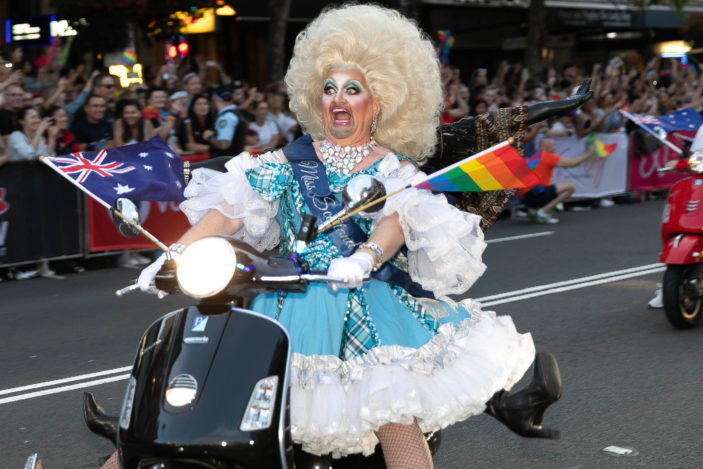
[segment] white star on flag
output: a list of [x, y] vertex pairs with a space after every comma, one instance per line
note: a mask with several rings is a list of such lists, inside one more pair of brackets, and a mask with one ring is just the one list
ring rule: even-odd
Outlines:
[[135, 188], [132, 188], [127, 185], [123, 185], [118, 183], [114, 188], [118, 196], [119, 195], [127, 193], [134, 191]]
[[148, 165], [143, 165], [143, 168], [148, 171], [151, 171], [153, 169], [152, 166]]
[[148, 157], [149, 154], [146, 152], [141, 152], [140, 154], [139, 152], [139, 157], [141, 158], [145, 158]]

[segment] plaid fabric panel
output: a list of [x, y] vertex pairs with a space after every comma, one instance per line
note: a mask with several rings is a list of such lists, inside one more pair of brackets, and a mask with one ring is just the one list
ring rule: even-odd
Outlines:
[[272, 202], [280, 198], [292, 183], [293, 179], [293, 174], [290, 165], [284, 164], [265, 163], [257, 167], [246, 172], [247, 177], [251, 186], [255, 192], [268, 202]]
[[345, 326], [343, 334], [340, 355], [340, 359], [347, 360], [365, 353], [373, 347], [381, 345], [375, 326], [368, 312], [368, 308], [362, 290], [358, 289], [350, 289], [347, 301], [347, 311], [345, 317]]
[[433, 316], [426, 314], [425, 309], [420, 303], [408, 294], [405, 290], [398, 286], [394, 286], [393, 291], [396, 296], [422, 326], [433, 335], [436, 335], [439, 324]]

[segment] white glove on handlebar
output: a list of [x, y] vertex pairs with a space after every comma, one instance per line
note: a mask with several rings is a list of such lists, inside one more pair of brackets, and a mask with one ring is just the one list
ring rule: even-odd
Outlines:
[[343, 283], [329, 282], [327, 287], [336, 292], [340, 288], [358, 288], [362, 286], [365, 274], [370, 274], [374, 265], [374, 257], [365, 252], [357, 252], [348, 257], [336, 258], [331, 261], [327, 272], [329, 276], [343, 278], [347, 281]]
[[149, 288], [152, 282], [155, 278], [157, 274], [161, 269], [167, 258], [165, 253], [159, 256], [155, 261], [141, 271], [137, 283], [141, 291], [149, 293], [153, 293], [153, 290]]

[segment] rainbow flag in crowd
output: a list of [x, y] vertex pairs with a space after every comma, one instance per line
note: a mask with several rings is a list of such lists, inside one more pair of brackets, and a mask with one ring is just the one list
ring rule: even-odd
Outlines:
[[123, 51], [122, 58], [122, 62], [126, 65], [132, 66], [136, 63], [137, 59], [137, 55], [135, 51], [131, 49], [128, 48]]
[[428, 176], [423, 182], [412, 185], [416, 188], [447, 192], [503, 190], [530, 187], [539, 184], [539, 180], [516, 149], [506, 141], [449, 166]]
[[600, 157], [607, 157], [617, 148], [617, 144], [615, 143], [608, 144], [604, 143], [597, 138], [594, 132], [591, 132], [587, 140], [586, 147], [593, 145], [596, 155]]

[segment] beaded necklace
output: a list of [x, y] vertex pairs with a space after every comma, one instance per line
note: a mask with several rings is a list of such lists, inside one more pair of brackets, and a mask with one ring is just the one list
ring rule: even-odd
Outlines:
[[368, 156], [372, 151], [375, 144], [373, 137], [365, 144], [355, 146], [347, 145], [343, 146], [334, 144], [325, 139], [321, 143], [319, 148], [324, 162], [332, 167], [335, 171], [346, 175], [350, 173], [356, 165], [362, 161], [363, 157]]

